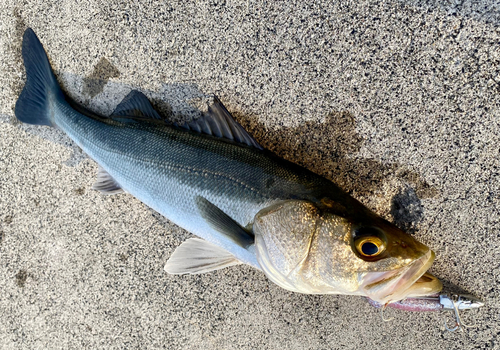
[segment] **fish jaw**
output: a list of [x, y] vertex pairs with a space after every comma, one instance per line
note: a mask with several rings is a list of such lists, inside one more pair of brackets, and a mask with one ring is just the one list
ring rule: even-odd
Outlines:
[[408, 297], [413, 297], [429, 295], [441, 291], [442, 285], [440, 281], [432, 275], [426, 272], [432, 264], [435, 258], [435, 254], [432, 250], [428, 250], [423, 256], [411, 263], [399, 269], [393, 271], [372, 273], [368, 273], [363, 280], [362, 289], [364, 295], [377, 302], [384, 304], [404, 299]]

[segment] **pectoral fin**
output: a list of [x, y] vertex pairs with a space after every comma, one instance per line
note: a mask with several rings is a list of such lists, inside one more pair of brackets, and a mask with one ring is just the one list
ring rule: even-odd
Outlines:
[[228, 252], [220, 247], [209, 242], [198, 238], [190, 238], [179, 246], [172, 255], [165, 266], [165, 271], [170, 274], [199, 274], [217, 270], [234, 265], [240, 264], [241, 262]]
[[238, 223], [216, 206], [203, 197], [196, 197], [196, 203], [201, 215], [212, 228], [221, 233], [239, 246], [246, 249], [247, 248], [254, 243], [254, 235], [246, 230], [238, 224]]

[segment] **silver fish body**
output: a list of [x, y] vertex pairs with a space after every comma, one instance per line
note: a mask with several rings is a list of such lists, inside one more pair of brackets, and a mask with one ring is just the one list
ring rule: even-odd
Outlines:
[[365, 295], [380, 303], [436, 293], [441, 289], [441, 282], [426, 272], [434, 260], [434, 254], [430, 249], [371, 211], [331, 182], [297, 165], [282, 159], [263, 149], [234, 120], [217, 98], [206, 116], [181, 127], [165, 124], [143, 94], [133, 90], [109, 117], [97, 116], [77, 105], [63, 94], [51, 69], [43, 47], [32, 30], [28, 28], [23, 39], [23, 54], [27, 75], [27, 82], [16, 104], [16, 117], [22, 122], [59, 127], [101, 166], [95, 188], [107, 193], [128, 192], [181, 227], [204, 239], [189, 239], [177, 249], [167, 263], [166, 271], [170, 273], [202, 273], [242, 262], [262, 270], [270, 280], [289, 290], [306, 293]]
[[[204, 239], [222, 247], [243, 262], [259, 268], [254, 252], [240, 247], [216, 230], [201, 216], [196, 204], [196, 198], [200, 196], [211, 202], [243, 227], [252, 225], [256, 214], [263, 209], [281, 201], [297, 198], [317, 201], [319, 196], [328, 194], [350, 198], [331, 182], [303, 168], [279, 158], [268, 152], [207, 135], [202, 135], [175, 127], [141, 123], [105, 122], [91, 118], [76, 111], [66, 101], [54, 101], [54, 123], [79, 145], [83, 150], [112, 176], [124, 190], [186, 230]], [[360, 205], [353, 200], [353, 205]]]

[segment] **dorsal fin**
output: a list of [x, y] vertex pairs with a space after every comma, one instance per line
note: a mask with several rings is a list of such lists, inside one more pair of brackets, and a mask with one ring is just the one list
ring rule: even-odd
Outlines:
[[[254, 138], [248, 134], [242, 126], [234, 120], [232, 116], [218, 98], [214, 95], [214, 103], [208, 109], [207, 113], [197, 119], [179, 126], [183, 129], [227, 139], [263, 150]], [[123, 122], [127, 122], [142, 121], [169, 124], [154, 109], [146, 96], [141, 92], [137, 90], [132, 90], [118, 105], [113, 113], [109, 118]]]
[[231, 140], [254, 147], [261, 150], [263, 149], [252, 136], [249, 135], [241, 125], [234, 120], [232, 116], [218, 98], [214, 95], [214, 103], [209, 107], [207, 112], [201, 117], [188, 123], [179, 126], [184, 129], [206, 134]]
[[159, 121], [164, 120], [154, 109], [146, 96], [141, 92], [137, 90], [132, 90], [117, 106], [112, 114], [109, 118], [116, 119], [127, 119], [127, 117], [134, 120], [143, 120], [145, 121], [150, 120]]

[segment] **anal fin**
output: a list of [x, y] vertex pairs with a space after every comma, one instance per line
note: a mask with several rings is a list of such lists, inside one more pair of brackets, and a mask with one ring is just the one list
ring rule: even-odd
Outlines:
[[167, 262], [164, 269], [168, 274], [199, 274], [217, 270], [242, 263], [231, 254], [222, 248], [207, 241], [197, 238], [190, 238], [178, 247]]
[[96, 182], [93, 184], [92, 189], [99, 191], [104, 194], [110, 195], [117, 194], [125, 192], [112, 176], [107, 173], [106, 170], [99, 165], [99, 167]]

